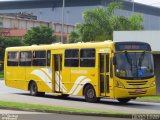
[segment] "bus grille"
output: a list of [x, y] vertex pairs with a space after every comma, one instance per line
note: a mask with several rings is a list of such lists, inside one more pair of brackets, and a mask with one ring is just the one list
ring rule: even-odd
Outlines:
[[133, 81], [132, 82], [130, 81], [126, 82], [129, 84], [127, 85], [146, 85], [147, 83], [147, 81], [135, 81], [137, 82]]
[[129, 92], [129, 95], [142, 95], [146, 94], [147, 91], [135, 92], [137, 91], [133, 92]]

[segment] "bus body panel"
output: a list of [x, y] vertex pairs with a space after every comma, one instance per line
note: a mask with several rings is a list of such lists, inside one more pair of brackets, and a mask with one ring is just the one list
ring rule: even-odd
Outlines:
[[34, 81], [37, 83], [39, 93], [40, 92], [52, 92], [52, 80], [50, 76], [50, 73], [49, 72], [51, 68], [43, 67], [39, 67], [35, 68], [31, 68], [30, 70], [28, 70], [26, 74], [28, 74], [26, 75], [30, 77], [27, 77], [28, 85], [29, 88], [29, 82], [33, 80]]
[[[115, 77], [115, 89], [114, 87], [115, 93], [114, 91], [115, 95], [115, 98], [121, 98], [132, 97], [130, 98], [138, 96], [140, 97], [141, 96], [149, 96], [156, 95], [156, 89], [155, 82], [155, 78], [153, 78], [142, 80], [126, 80], [120, 79]], [[125, 86], [123, 87], [117, 87], [117, 81], [122, 83]]]
[[155, 87], [145, 88], [141, 89], [143, 90], [137, 89], [132, 89], [126, 90], [128, 89], [119, 88], [115, 87], [115, 99], [118, 98], [134, 98], [138, 96], [139, 97], [148, 96], [152, 96], [156, 95], [156, 87], [154, 86]]
[[82, 96], [83, 94], [83, 89], [84, 85], [89, 84], [90, 84], [95, 88], [97, 88], [98, 84], [97, 78], [96, 69], [90, 68], [71, 68], [71, 87], [70, 87], [71, 89], [69, 90], [69, 94], [73, 95]]
[[[156, 91], [154, 83], [155, 81], [155, 76], [149, 79], [139, 80], [127, 80], [121, 79], [115, 76], [115, 67], [113, 64], [113, 60], [115, 49], [114, 42], [110, 42], [90, 43], [71, 44], [63, 45], [65, 44], [49, 45], [36, 46], [24, 47], [15, 47], [6, 49], [4, 66], [5, 72], [4, 71], [5, 77], [4, 75], [6, 85], [11, 87], [20, 89], [25, 90], [29, 90], [29, 84], [31, 81], [35, 81], [38, 87], [38, 91], [40, 92], [57, 93], [73, 95], [80, 96], [84, 96], [84, 85], [91, 84], [94, 88], [97, 97], [120, 98], [132, 98], [141, 96], [154, 95]], [[51, 54], [50, 66], [24, 66], [26, 67], [18, 66], [7, 66], [7, 60], [8, 52], [19, 51], [37, 51], [50, 50]], [[65, 67], [65, 50], [74, 49], [78, 49], [79, 51], [82, 49], [89, 49], [94, 47], [95, 51], [95, 67]], [[134, 82], [140, 82], [147, 81], [145, 85], [135, 86], [137, 85], [129, 85], [129, 82]], [[105, 65], [102, 73], [100, 69], [101, 61]], [[117, 82], [123, 83], [124, 87], [118, 87]], [[102, 75], [106, 79], [102, 80]], [[102, 61], [100, 56], [104, 57]], [[103, 90], [102, 90], [101, 86], [104, 86]], [[55, 65], [56, 62], [59, 66]], [[33, 63], [33, 57], [32, 59], [32, 65]], [[108, 88], [105, 86], [108, 85]], [[58, 62], [55, 61], [58, 60]], [[109, 69], [109, 71], [106, 70]], [[108, 84], [107, 82], [108, 79]]]

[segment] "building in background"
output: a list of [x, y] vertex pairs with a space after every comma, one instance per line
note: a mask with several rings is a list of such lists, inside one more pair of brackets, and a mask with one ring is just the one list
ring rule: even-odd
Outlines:
[[[20, 18], [16, 17], [0, 16], [0, 20], [2, 23], [1, 29], [0, 30], [0, 34], [1, 36], [10, 37], [17, 37], [21, 38], [28, 32], [26, 31], [32, 28], [32, 27], [41, 26], [45, 26], [50, 27], [54, 30], [54, 34], [57, 38], [58, 41], [60, 41], [61, 33], [61, 25], [62, 27], [61, 23], [57, 23], [44, 21], [28, 19]], [[74, 25], [69, 25], [65, 24], [64, 27], [64, 36], [65, 40], [67, 40], [69, 33], [74, 30]]]
[[12, 17], [21, 18], [28, 19], [37, 20], [37, 16], [36, 16], [31, 13], [21, 12], [17, 12], [19, 13], [0, 13], [0, 16], [5, 16]]
[[[136, 3], [133, 4], [132, 0], [127, 0], [129, 1], [123, 0], [66, 0], [66, 4], [64, 18], [65, 23], [73, 25], [77, 23], [82, 23], [83, 10], [90, 9], [97, 7], [104, 7], [111, 2], [116, 1], [122, 1], [124, 4], [124, 10], [121, 10], [115, 11], [115, 14], [129, 16], [135, 12], [137, 13], [141, 13], [144, 17], [144, 30], [159, 30], [160, 28], [160, 8], [155, 7], [142, 4]], [[61, 12], [62, 12], [62, 8], [61, 8], [63, 0], [19, 0], [15, 2], [1, 2], [0, 7], [0, 13], [20, 13], [18, 12], [25, 13], [29, 13], [37, 17], [38, 20], [48, 21], [52, 21], [56, 22], [61, 23], [62, 19]]]

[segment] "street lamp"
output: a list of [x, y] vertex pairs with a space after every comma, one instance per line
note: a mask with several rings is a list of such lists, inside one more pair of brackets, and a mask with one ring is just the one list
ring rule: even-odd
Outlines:
[[65, 0], [63, 0], [62, 13], [62, 21], [61, 34], [61, 43], [65, 42], [64, 41], [64, 12], [65, 4]]

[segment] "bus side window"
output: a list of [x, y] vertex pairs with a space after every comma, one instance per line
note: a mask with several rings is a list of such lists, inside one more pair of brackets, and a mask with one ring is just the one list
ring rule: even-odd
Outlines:
[[81, 49], [80, 52], [80, 67], [95, 67], [95, 49]]
[[46, 66], [46, 51], [40, 50], [38, 51], [33, 51], [33, 66]]
[[68, 67], [78, 67], [79, 65], [79, 50], [77, 49], [68, 49], [70, 50], [65, 50], [65, 66]]
[[49, 49], [47, 52], [47, 66], [50, 66], [51, 55], [51, 51]]
[[32, 52], [30, 51], [26, 51], [24, 52], [20, 52], [20, 66], [31, 66], [32, 58]]
[[19, 52], [8, 52], [8, 58], [7, 65], [10, 66], [18, 66]]

